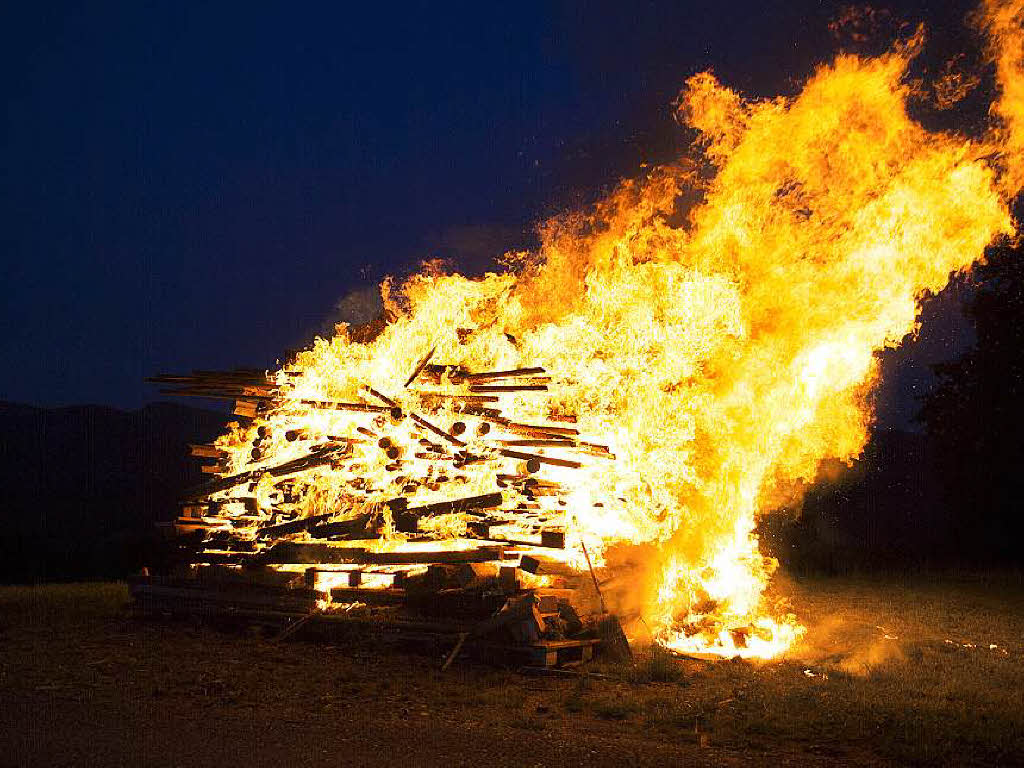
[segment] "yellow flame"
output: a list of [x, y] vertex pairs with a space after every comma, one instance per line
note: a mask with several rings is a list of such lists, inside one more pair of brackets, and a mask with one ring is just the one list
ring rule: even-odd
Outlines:
[[984, 0], [979, 11], [981, 26], [988, 33], [990, 57], [996, 66], [996, 78], [1000, 94], [991, 111], [1001, 121], [1001, 135], [994, 140], [1000, 144], [1004, 172], [1002, 182], [1003, 188], [1008, 196], [1015, 195], [1024, 185], [1024, 0]]

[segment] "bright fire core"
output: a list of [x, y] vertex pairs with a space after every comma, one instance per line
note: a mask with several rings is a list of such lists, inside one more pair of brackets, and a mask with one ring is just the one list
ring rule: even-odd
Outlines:
[[[772, 658], [785, 651], [803, 632], [796, 617], [764, 597], [775, 563], [760, 553], [755, 529], [759, 516], [787, 501], [796, 480], [812, 480], [823, 458], [854, 459], [865, 444], [871, 417], [868, 397], [879, 372], [875, 352], [915, 330], [919, 296], [943, 288], [952, 272], [967, 269], [995, 238], [1014, 233], [1008, 202], [1021, 186], [1024, 129], [1022, 0], [990, 1], [981, 9], [1000, 86], [991, 131], [981, 139], [928, 131], [907, 114], [914, 91], [905, 76], [919, 37], [874, 60], [845, 55], [819, 68], [794, 98], [749, 102], [705, 72], [689, 79], [680, 100], [680, 117], [700, 135], [690, 159], [653, 170], [643, 180], [626, 182], [591, 210], [555, 218], [542, 226], [540, 250], [506, 257], [506, 270], [475, 279], [428, 269], [399, 285], [383, 285], [388, 323], [369, 341], [341, 325], [332, 339], [320, 339], [275, 375], [284, 402], [217, 441], [230, 454], [225, 476], [254, 466], [253, 442], [263, 426], [259, 462], [281, 463], [309, 452], [293, 435], [354, 437], [350, 459], [303, 475], [302, 514], [354, 515], [393, 496], [407, 473], [373, 441], [358, 440], [362, 415], [310, 405], [327, 401], [375, 402], [368, 387], [449, 431], [456, 422], [471, 425], [462, 440], [478, 460], [459, 467], [463, 495], [494, 492], [496, 460], [518, 471], [507, 447], [530, 434], [479, 433], [466, 373], [542, 367], [547, 391], [484, 392], [500, 400], [502, 417], [512, 423], [562, 427], [574, 451], [590, 446], [579, 467], [545, 464], [537, 476], [564, 489], [560, 496], [539, 496], [530, 514], [549, 509], [564, 514], [567, 563], [584, 570], [583, 547], [608, 581], [609, 608], [642, 618], [661, 644], [680, 651]], [[467, 516], [455, 514], [428, 522], [440, 541], [466, 536]], [[408, 490], [409, 503], [429, 504], [446, 496], [428, 483]], [[564, 448], [551, 440], [528, 450], [557, 460]], [[432, 349], [430, 374], [404, 383]], [[381, 546], [402, 547], [408, 535], [392, 530]], [[400, 464], [431, 459], [407, 453]]]

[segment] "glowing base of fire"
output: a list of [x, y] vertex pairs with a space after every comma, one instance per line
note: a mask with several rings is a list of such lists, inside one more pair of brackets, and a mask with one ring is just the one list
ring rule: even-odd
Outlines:
[[681, 654], [727, 658], [762, 659], [766, 660], [781, 657], [805, 632], [805, 628], [795, 623], [783, 623], [768, 619], [760, 619], [754, 623], [752, 633], [723, 629], [711, 640], [705, 634], [688, 635], [681, 630], [659, 638], [658, 643], [668, 650]]

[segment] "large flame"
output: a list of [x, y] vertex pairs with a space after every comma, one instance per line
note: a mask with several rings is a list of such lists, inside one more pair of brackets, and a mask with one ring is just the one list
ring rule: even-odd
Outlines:
[[[874, 60], [845, 55], [818, 69], [796, 98], [749, 102], [705, 72], [689, 79], [680, 100], [680, 116], [699, 133], [704, 165], [682, 161], [625, 184], [591, 210], [548, 221], [538, 253], [511, 255], [508, 270], [476, 279], [427, 271], [384, 291], [391, 320], [373, 340], [358, 343], [343, 325], [332, 339], [319, 339], [276, 376], [287, 389], [285, 404], [219, 440], [232, 456], [229, 473], [247, 468], [257, 425], [272, 425], [262, 451], [279, 462], [302, 454], [283, 436], [290, 429], [331, 436], [352, 432], [352, 414], [309, 406], [301, 401], [358, 400], [368, 385], [394, 399], [406, 412], [421, 409], [428, 394], [402, 385], [428, 349], [435, 360], [475, 371], [543, 366], [554, 398], [514, 392], [502, 404], [505, 417], [528, 424], [571, 412], [581, 437], [609, 447], [615, 460], [599, 454], [579, 468], [552, 467], [547, 475], [568, 488], [570, 564], [586, 567], [577, 550], [582, 540], [597, 567], [643, 561], [626, 592], [662, 644], [681, 651], [771, 657], [785, 650], [802, 631], [795, 619], [767, 604], [763, 595], [775, 562], [761, 555], [754, 531], [759, 515], [776, 504], [792, 479], [812, 479], [823, 458], [855, 458], [865, 442], [871, 416], [866, 397], [879, 372], [874, 352], [914, 331], [920, 294], [943, 288], [951, 272], [966, 269], [995, 237], [1014, 231], [1007, 200], [1022, 186], [1024, 123], [1020, 1], [986, 0], [983, 8], [1002, 94], [994, 109], [1000, 127], [984, 140], [928, 131], [908, 116], [905, 74], [912, 51], [906, 46]], [[310, 483], [307, 514], [346, 503], [352, 472], [323, 469]], [[379, 451], [360, 457], [359, 472], [379, 488], [394, 487], [387, 460]], [[493, 474], [464, 467], [466, 493], [493, 491]], [[463, 416], [445, 404], [432, 417], [446, 426]], [[444, 520], [453, 538], [465, 534], [465, 523]], [[419, 486], [412, 499], [432, 500], [430, 488]], [[683, 196], [700, 202], [681, 211]]]
[[984, 0], [978, 14], [980, 25], [988, 36], [990, 57], [995, 64], [1000, 96], [992, 107], [992, 112], [998, 118], [997, 135], [992, 141], [1000, 146], [1003, 175], [1003, 191], [1011, 197], [1024, 187], [1024, 3], [1019, 0]]

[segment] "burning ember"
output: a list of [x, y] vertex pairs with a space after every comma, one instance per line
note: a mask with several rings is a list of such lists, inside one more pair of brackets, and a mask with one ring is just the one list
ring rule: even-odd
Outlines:
[[[642, 618], [659, 643], [677, 651], [769, 658], [784, 652], [804, 631], [795, 617], [764, 597], [775, 562], [760, 553], [755, 530], [759, 515], [787, 501], [798, 480], [811, 480], [824, 458], [853, 459], [865, 445], [871, 414], [867, 399], [878, 375], [877, 351], [915, 330], [918, 296], [944, 287], [951, 272], [967, 269], [995, 238], [1015, 231], [1007, 205], [1024, 183], [1024, 1], [987, 0], [981, 10], [1000, 86], [994, 126], [984, 140], [928, 131], [908, 116], [907, 67], [920, 45], [920, 35], [876, 60], [844, 55], [819, 69], [796, 97], [749, 102], [705, 72], [689, 79], [680, 99], [679, 116], [699, 133], [700, 162], [682, 160], [626, 183], [587, 213], [561, 216], [544, 224], [540, 250], [506, 256], [507, 270], [477, 279], [430, 270], [382, 288], [387, 320], [375, 328], [340, 327], [276, 371], [161, 378], [183, 394], [237, 398], [240, 421], [201, 454], [215, 459], [212, 482], [197, 492], [182, 525], [205, 530], [203, 561], [230, 563], [240, 553], [261, 553], [279, 569], [315, 567], [316, 584], [345, 605], [344, 589], [392, 589], [437, 553], [461, 553], [461, 561], [517, 569], [524, 586], [554, 588], [600, 580], [602, 600], [622, 617]], [[377, 564], [353, 576], [352, 562]], [[682, 196], [700, 201], [681, 212]]]

